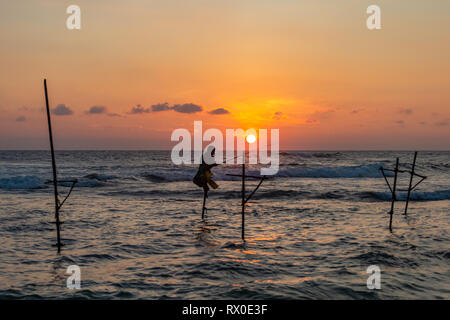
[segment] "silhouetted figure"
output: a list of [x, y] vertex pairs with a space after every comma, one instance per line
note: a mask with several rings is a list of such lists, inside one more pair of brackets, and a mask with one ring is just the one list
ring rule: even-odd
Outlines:
[[[203, 206], [202, 211], [202, 220], [204, 217], [206, 199], [208, 196], [209, 186], [214, 189], [218, 188], [217, 183], [211, 179], [212, 175], [211, 169], [219, 164], [215, 163], [207, 164], [204, 160], [203, 154], [202, 156], [202, 162], [199, 167], [198, 171], [193, 180], [196, 185], [203, 188], [204, 192]], [[215, 156], [215, 148], [212, 148], [210, 154], [213, 159]]]

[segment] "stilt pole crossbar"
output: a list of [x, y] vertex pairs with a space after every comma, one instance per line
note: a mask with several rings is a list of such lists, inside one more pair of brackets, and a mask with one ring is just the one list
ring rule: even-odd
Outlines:
[[265, 176], [263, 176], [260, 181], [256, 187], [250, 194], [246, 199], [245, 202], [246, 204], [256, 192], [258, 190], [265, 178]]
[[[231, 176], [240, 177], [242, 178], [241, 201], [242, 211], [242, 233], [241, 235], [243, 240], [245, 240], [245, 206], [246, 204], [256, 192], [258, 190], [262, 183], [267, 177], [265, 176], [259, 176], [246, 175], [245, 172], [245, 164], [246, 163], [242, 164], [242, 174], [227, 174], [227, 176]], [[251, 178], [260, 179], [259, 183], [258, 184], [248, 197], [246, 197], [245, 182], [246, 177], [247, 178]]]
[[[416, 162], [418, 153], [417, 150], [414, 154], [413, 162], [410, 171], [406, 170], [399, 170], [399, 158], [396, 158], [396, 165], [394, 169], [387, 169], [380, 166], [380, 170], [391, 192], [392, 196], [392, 200], [390, 214], [390, 219], [389, 228], [392, 233], [392, 220], [394, 212], [394, 206], [396, 199], [396, 190], [397, 183], [398, 173], [409, 173], [410, 177], [408, 189], [402, 191], [407, 191], [405, 209], [403, 214], [406, 216], [410, 199], [411, 199], [411, 192], [423, 181], [428, 177], [415, 173], [416, 166]], [[393, 186], [392, 188], [386, 176], [385, 171], [394, 172], [394, 179]], [[420, 178], [420, 179], [417, 183], [413, 185], [413, 178], [416, 176]]]

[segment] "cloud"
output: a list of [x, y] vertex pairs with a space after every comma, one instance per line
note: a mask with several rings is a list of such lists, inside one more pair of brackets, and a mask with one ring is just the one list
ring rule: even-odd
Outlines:
[[27, 119], [26, 118], [25, 116], [21, 116], [17, 117], [15, 121], [18, 122], [23, 122]]
[[400, 125], [404, 125], [405, 122], [402, 120], [398, 120], [396, 121], [395, 122], [395, 123]]
[[313, 113], [309, 115], [309, 119], [308, 123], [312, 123], [311, 120], [316, 120], [315, 122], [319, 122], [317, 120], [324, 120], [332, 117], [337, 111], [337, 109], [335, 108], [328, 108], [330, 109], [325, 109], [317, 110]]
[[134, 106], [130, 112], [130, 114], [137, 114], [148, 113], [150, 112], [150, 108], [144, 108], [139, 104], [138, 103], [135, 107]]
[[171, 106], [170, 107], [168, 103], [162, 103], [160, 104], [152, 105], [151, 107], [147, 108], [142, 107], [139, 103], [136, 107], [131, 108], [133, 109], [128, 113], [133, 114], [140, 114], [154, 112], [160, 112], [172, 110], [176, 112], [190, 114], [200, 112], [204, 109], [200, 106], [195, 104], [190, 103], [182, 104], [178, 104]]
[[164, 103], [153, 105], [151, 106], [151, 110], [154, 112], [158, 112], [170, 110], [170, 108], [167, 102], [165, 103]]
[[355, 109], [351, 111], [351, 114], [357, 114], [363, 111], [365, 109], [360, 108], [362, 109]]
[[323, 110], [318, 110], [311, 115], [315, 116], [317, 118], [322, 119], [326, 119], [333, 115], [336, 111], [336, 109], [327, 109]]
[[409, 108], [401, 108], [399, 111], [399, 113], [407, 115], [409, 115], [413, 114], [413, 109]]
[[106, 113], [106, 109], [108, 109], [104, 106], [92, 106], [87, 112], [86, 110], [86, 114], [102, 114]]
[[58, 104], [56, 108], [54, 108], [51, 110], [53, 114], [58, 116], [71, 115], [73, 114], [73, 111], [64, 104]]
[[183, 105], [178, 104], [174, 105], [171, 109], [172, 109], [176, 112], [190, 114], [200, 112], [204, 109], [201, 106], [190, 103], [186, 103], [188, 104], [181, 104]]
[[275, 112], [272, 118], [276, 120], [281, 120], [283, 116], [284, 116], [282, 112], [278, 111], [276, 112]]
[[227, 110], [223, 108], [218, 108], [213, 110], [212, 110], [208, 112], [209, 114], [216, 115], [230, 114], [231, 113]]
[[107, 116], [114, 117], [121, 117], [123, 116], [117, 113], [107, 113]]
[[435, 122], [434, 125], [437, 126], [449, 126], [449, 122], [447, 121], [437, 121], [439, 122]]
[[28, 106], [24, 106], [26, 105], [23, 106], [18, 109], [25, 112], [28, 112], [33, 111], [33, 108]]

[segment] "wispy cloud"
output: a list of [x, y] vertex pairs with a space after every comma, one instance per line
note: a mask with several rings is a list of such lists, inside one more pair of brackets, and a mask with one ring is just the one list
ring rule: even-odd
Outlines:
[[406, 115], [412, 115], [413, 113], [413, 109], [409, 108], [400, 108], [399, 111], [399, 113]]
[[123, 116], [117, 113], [107, 113], [107, 116], [112, 117], [121, 117]]
[[165, 103], [164, 103], [153, 105], [151, 106], [151, 110], [154, 112], [158, 112], [170, 110], [170, 108], [167, 102]]
[[132, 110], [128, 113], [133, 114], [139, 114], [148, 113], [150, 112], [150, 108], [145, 108], [140, 105], [142, 104], [137, 104], [136, 106], [132, 108]]
[[86, 110], [86, 114], [102, 114], [106, 113], [107, 109], [105, 106], [92, 106], [87, 112]]
[[160, 103], [162, 104], [157, 104], [147, 108], [143, 107], [139, 104], [133, 108], [129, 113], [132, 114], [141, 114], [155, 112], [159, 112], [168, 111], [172, 110], [179, 113], [191, 114], [203, 111], [203, 107], [192, 103], [178, 104], [171, 106], [167, 103]]
[[200, 106], [195, 104], [189, 103], [185, 103], [187, 104], [178, 104], [174, 105], [171, 109], [172, 109], [176, 112], [190, 114], [200, 112], [204, 109]]
[[284, 116], [282, 112], [278, 111], [276, 112], [275, 112], [272, 118], [275, 120], [281, 120]]
[[23, 122], [27, 119], [26, 118], [25, 116], [21, 116], [17, 117], [15, 121], [18, 122]]
[[355, 109], [350, 112], [352, 114], [357, 114], [362, 112], [363, 111], [365, 110], [361, 108], [359, 109]]
[[73, 113], [73, 111], [68, 107], [64, 104], [58, 104], [57, 107], [52, 109], [51, 112], [55, 115], [59, 116], [72, 115]]
[[[316, 120], [313, 122], [318, 122], [318, 120], [325, 120], [331, 118], [337, 111], [337, 109], [335, 108], [330, 108], [326, 109], [323, 109], [317, 110], [311, 114], [309, 115], [309, 119], [307, 120]], [[310, 121], [308, 121], [308, 123], [313, 123]]]
[[229, 114], [231, 113], [227, 110], [223, 108], [219, 108], [212, 110], [207, 113], [214, 115], [220, 115]]

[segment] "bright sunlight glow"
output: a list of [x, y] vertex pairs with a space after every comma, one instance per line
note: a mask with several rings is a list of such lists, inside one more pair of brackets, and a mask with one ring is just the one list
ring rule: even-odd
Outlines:
[[247, 136], [246, 139], [249, 144], [250, 142], [250, 144], [255, 142], [256, 140], [256, 139], [255, 135], [250, 134], [250, 135]]

